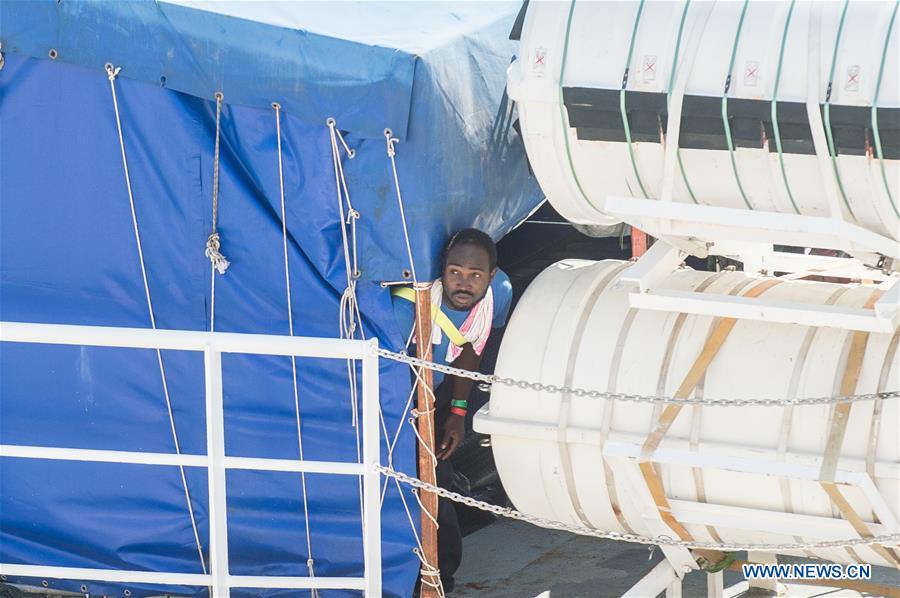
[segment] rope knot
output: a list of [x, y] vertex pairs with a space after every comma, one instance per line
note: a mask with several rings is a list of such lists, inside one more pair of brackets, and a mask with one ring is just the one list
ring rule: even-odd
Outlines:
[[122, 67], [114, 67], [111, 63], [107, 63], [105, 66], [109, 81], [114, 81], [120, 72]]
[[205, 255], [210, 261], [212, 265], [220, 274], [224, 274], [229, 267], [230, 263], [220, 251], [221, 244], [218, 232], [210, 234], [206, 243]]
[[384, 134], [386, 139], [387, 151], [388, 156], [392, 158], [396, 157], [396, 152], [394, 147], [394, 143], [399, 142], [399, 139], [392, 136], [392, 131], [389, 129], [385, 129]]

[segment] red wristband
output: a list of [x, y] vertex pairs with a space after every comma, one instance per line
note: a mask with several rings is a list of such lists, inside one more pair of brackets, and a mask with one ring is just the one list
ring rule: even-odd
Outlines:
[[464, 417], [467, 415], [467, 411], [460, 408], [454, 407], [453, 406], [450, 410], [451, 413], [459, 416]]

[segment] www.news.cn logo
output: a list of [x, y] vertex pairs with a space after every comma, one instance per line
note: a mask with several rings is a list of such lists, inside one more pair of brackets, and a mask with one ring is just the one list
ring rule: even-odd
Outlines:
[[849, 580], [871, 579], [871, 564], [852, 564], [844, 566], [839, 564], [743, 564], [742, 568], [745, 579], [824, 579]]

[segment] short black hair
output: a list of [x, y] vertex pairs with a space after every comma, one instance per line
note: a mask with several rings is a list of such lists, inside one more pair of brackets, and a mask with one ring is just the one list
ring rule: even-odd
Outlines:
[[447, 258], [451, 250], [456, 247], [464, 245], [474, 245], [485, 250], [489, 258], [490, 270], [493, 270], [497, 265], [497, 248], [492, 238], [483, 231], [473, 228], [466, 228], [458, 231], [450, 238], [445, 247], [443, 254], [443, 267], [446, 267]]

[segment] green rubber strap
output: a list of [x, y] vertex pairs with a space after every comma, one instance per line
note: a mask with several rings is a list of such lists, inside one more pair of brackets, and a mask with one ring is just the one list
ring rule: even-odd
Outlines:
[[[676, 76], [680, 46], [682, 38], [683, 30], [691, 0], [687, 0], [683, 10], [677, 34], [675, 47], [668, 85], [667, 98], [667, 107], [670, 98]], [[686, 175], [679, 148], [675, 150], [678, 164], [682, 179], [689, 194], [692, 200], [696, 205], [698, 202]]]
[[567, 61], [570, 35], [574, 11], [576, 0], [572, 0], [569, 11], [564, 40], [563, 51], [561, 62], [559, 81], [559, 97], [560, 115], [562, 127], [562, 134], [564, 141], [566, 151], [566, 155], [570, 170], [577, 187], [583, 199], [594, 209], [599, 212], [601, 211], [588, 197], [583, 188], [578, 177], [572, 158], [569, 141], [569, 125], [566, 114], [563, 93], [564, 78]]
[[873, 138], [876, 154], [879, 160], [881, 174], [885, 190], [891, 205], [896, 216], [900, 217], [897, 206], [890, 191], [886, 174], [877, 118], [877, 107], [889, 44], [893, 27], [900, 4], [900, 0], [897, 1], [894, 6], [888, 26], [883, 49], [875, 90], [871, 111], [871, 121], [873, 134]]
[[455, 399], [451, 401], [451, 406], [463, 409], [467, 409], [468, 408], [468, 404], [467, 400], [459, 400]]
[[620, 92], [620, 109], [625, 136], [632, 168], [637, 181], [642, 193], [645, 198], [649, 198], [644, 186], [637, 167], [633, 149], [631, 132], [625, 105], [625, 95], [633, 52], [636, 40], [636, 36], [644, 5], [644, 0], [641, 0], [637, 12], [633, 26], [629, 48], [624, 71], [622, 84]]
[[782, 144], [777, 116], [777, 100], [787, 37], [796, 0], [792, 0], [787, 14], [782, 37], [774, 84], [773, 95], [771, 103], [771, 116], [776, 147], [782, 176], [785, 187], [792, 206], [796, 214], [801, 214], [795, 201], [786, 173], [783, 155]]
[[700, 557], [698, 564], [702, 570], [708, 573], [716, 573], [726, 569], [735, 561], [737, 556], [735, 552], [727, 552], [720, 561], [713, 563], [709, 562], [705, 557]]
[[742, 198], [748, 209], [752, 210], [754, 209], [750, 203], [744, 190], [736, 165], [733, 141], [728, 116], [727, 106], [728, 94], [731, 84], [734, 64], [742, 30], [744, 20], [749, 3], [749, 0], [744, 0], [744, 2], [738, 24], [728, 69], [726, 79], [721, 106], [721, 111], [726, 139], [731, 163], [736, 182]]
[[837, 163], [837, 154], [835, 148], [830, 120], [830, 101], [832, 93], [834, 74], [836, 66], [842, 32], [848, 7], [849, 7], [849, 0], [845, 0], [840, 19], [836, 35], [831, 66], [828, 81], [824, 106], [824, 118], [828, 147], [836, 182], [842, 198], [852, 218], [856, 219], [843, 186]]

